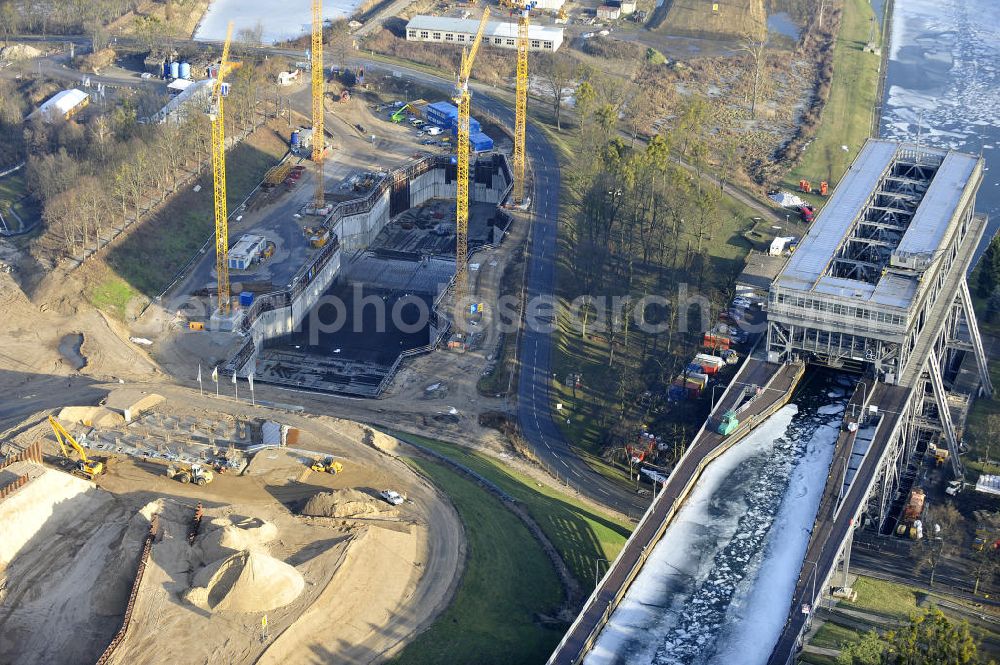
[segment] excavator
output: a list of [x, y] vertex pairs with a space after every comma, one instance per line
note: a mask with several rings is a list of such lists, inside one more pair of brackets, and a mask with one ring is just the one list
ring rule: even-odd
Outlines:
[[79, 457], [74, 468], [74, 473], [91, 480], [105, 472], [105, 467], [103, 463], [89, 458], [84, 449], [64, 427], [53, 416], [49, 416], [48, 421], [60, 445], [63, 454], [68, 460], [72, 461], [67, 444], [75, 450]]

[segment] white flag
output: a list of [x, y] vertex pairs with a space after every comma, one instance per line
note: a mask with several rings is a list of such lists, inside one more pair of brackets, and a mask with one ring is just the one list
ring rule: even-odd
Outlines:
[[253, 384], [253, 380], [254, 376], [252, 371], [248, 374], [247, 378], [249, 385], [250, 389], [253, 390], [254, 388]]
[[232, 376], [232, 383], [235, 384], [237, 383], [237, 376], [235, 372], [235, 370]]
[[213, 368], [212, 376], [212, 380], [217, 383], [218, 383], [218, 368], [217, 366]]
[[197, 381], [200, 383], [202, 382], [202, 369], [200, 363], [198, 367]]

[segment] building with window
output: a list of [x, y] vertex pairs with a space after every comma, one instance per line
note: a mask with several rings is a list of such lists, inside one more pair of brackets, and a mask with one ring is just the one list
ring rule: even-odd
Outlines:
[[[407, 23], [406, 36], [408, 41], [440, 42], [458, 45], [470, 45], [474, 39], [479, 25], [479, 20], [423, 15], [417, 15]], [[563, 42], [563, 29], [533, 24], [529, 26], [529, 50], [534, 51], [555, 52]], [[500, 48], [516, 49], [517, 23], [488, 21], [482, 44]]]

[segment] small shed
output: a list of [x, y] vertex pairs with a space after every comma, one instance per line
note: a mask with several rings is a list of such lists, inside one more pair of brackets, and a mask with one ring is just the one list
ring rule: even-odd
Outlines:
[[244, 234], [230, 251], [228, 256], [229, 268], [233, 270], [246, 270], [260, 257], [265, 245], [265, 237], [253, 234]]
[[789, 259], [785, 256], [772, 256], [761, 252], [751, 251], [747, 258], [745, 266], [736, 281], [736, 295], [745, 297], [752, 300], [761, 301], [766, 304], [771, 284]]

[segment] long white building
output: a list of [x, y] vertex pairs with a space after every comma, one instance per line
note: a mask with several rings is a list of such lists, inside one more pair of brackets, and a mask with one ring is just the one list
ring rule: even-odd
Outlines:
[[[412, 18], [407, 25], [406, 36], [407, 41], [440, 42], [459, 45], [471, 44], [478, 29], [480, 19], [468, 19], [423, 15], [419, 15]], [[555, 52], [563, 42], [563, 29], [531, 24], [529, 28], [529, 49], [533, 51]], [[501, 48], [516, 49], [517, 23], [488, 21], [482, 43]]]

